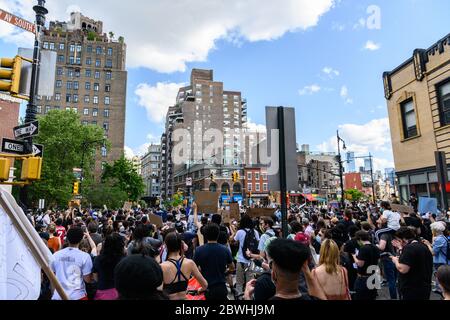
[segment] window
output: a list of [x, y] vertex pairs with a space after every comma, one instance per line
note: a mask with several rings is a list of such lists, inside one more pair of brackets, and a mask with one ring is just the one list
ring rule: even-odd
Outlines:
[[49, 49], [49, 43], [48, 42], [44, 42], [43, 44], [43, 48], [45, 49]]
[[94, 83], [94, 85], [93, 90], [97, 92], [99, 91], [99, 84], [98, 83]]
[[78, 103], [79, 99], [79, 98], [78, 94], [74, 94], [73, 97], [73, 101], [74, 103]]
[[82, 125], [86, 126], [87, 124], [88, 126], [88, 121], [84, 120], [82, 121]]
[[74, 64], [75, 62], [74, 56], [70, 56], [69, 59], [69, 64]]
[[60, 63], [64, 63], [65, 59], [64, 60], [64, 55], [58, 55], [58, 62]]
[[70, 46], [70, 52], [75, 52], [75, 46], [76, 45], [72, 44]]
[[92, 125], [97, 125], [97, 121], [93, 120], [95, 121], [92, 121]]
[[106, 62], [106, 67], [108, 68], [112, 68], [112, 60], [111, 59], [107, 59]]
[[59, 50], [64, 50], [65, 48], [65, 44], [64, 43], [60, 43], [59, 46]]
[[60, 101], [61, 99], [61, 94], [59, 93], [55, 93], [55, 101]]
[[94, 108], [92, 112], [92, 116], [95, 117], [99, 116], [98, 115], [98, 109], [96, 108]]
[[406, 139], [414, 137], [418, 135], [417, 124], [416, 116], [415, 112], [413, 99], [409, 99], [401, 104], [401, 110], [403, 123], [404, 139]]
[[255, 186], [255, 191], [258, 192], [260, 191], [260, 183], [256, 183]]
[[91, 65], [92, 64], [92, 60], [89, 56], [87, 59], [86, 57], [86, 65]]
[[251, 192], [252, 190], [253, 192], [252, 187], [252, 183], [248, 183], [247, 186], [247, 191]]
[[263, 173], [262, 176], [263, 180], [266, 181], [267, 181], [267, 173]]
[[68, 69], [67, 72], [68, 77], [73, 77], [74, 73], [73, 69]]
[[101, 67], [101, 60], [100, 59], [96, 59], [95, 64], [96, 67]]
[[41, 112], [42, 114], [42, 106], [36, 106], [36, 112], [40, 114]]
[[63, 68], [62, 67], [58, 67], [57, 70], [57, 74], [58, 76], [62, 76], [63, 74]]
[[62, 86], [62, 81], [61, 80], [57, 80], [56, 83], [56, 88], [61, 88]]
[[86, 77], [91, 77], [91, 70], [90, 69], [86, 69], [85, 74]]
[[78, 81], [74, 81], [73, 84], [73, 88], [74, 90], [78, 90], [79, 88], [79, 82]]
[[46, 114], [51, 110], [51, 106], [46, 106], [45, 109], [45, 114]]
[[109, 118], [110, 113], [109, 109], [104, 109], [103, 115], [105, 118]]
[[253, 173], [249, 172], [247, 174], [247, 180], [252, 180], [252, 174]]
[[106, 147], [102, 147], [101, 150], [102, 157], [107, 157], [107, 151]]
[[85, 84], [85, 88], [88, 92], [91, 88], [91, 83], [90, 82], [86, 82]]
[[110, 130], [109, 129], [109, 123], [108, 122], [104, 122], [103, 125], [103, 129], [106, 131]]
[[104, 104], [106, 105], [110, 105], [110, 96], [109, 98], [108, 96], [104, 98]]
[[105, 76], [106, 80], [111, 80], [112, 78], [112, 72], [108, 71], [109, 72], [106, 72]]
[[84, 97], [84, 101], [85, 103], [89, 103], [90, 101], [90, 96], [89, 95], [85, 95]]
[[91, 45], [88, 45], [86, 49], [87, 54], [88, 53], [92, 53], [92, 49], [93, 49]]
[[79, 78], [80, 76], [80, 70], [78, 69], [76, 70], [75, 71], [75, 77]]
[[100, 71], [95, 71], [95, 79], [100, 79]]
[[81, 45], [77, 45], [76, 47], [76, 51], [79, 52], [83, 51], [82, 50], [82, 46]]
[[255, 178], [256, 180], [260, 180], [260, 173], [255, 173]]
[[66, 94], [66, 102], [69, 103], [72, 101], [72, 95], [70, 94]]
[[108, 48], [107, 50], [107, 54], [108, 56], [112, 56], [113, 54], [113, 49], [112, 48]]
[[269, 184], [265, 183], [263, 185], [263, 191], [266, 192], [268, 191], [268, 185]]
[[106, 84], [105, 87], [105, 92], [111, 92], [111, 85], [110, 84]]
[[88, 108], [84, 108], [83, 111], [83, 115], [88, 116], [89, 114], [89, 109]]
[[102, 54], [102, 49], [99, 45], [96, 49], [96, 54], [98, 55]]
[[78, 109], [75, 107], [73, 109], [72, 107], [72, 111], [75, 113], [78, 113]]
[[80, 65], [81, 65], [81, 57], [76, 57], [76, 59], [75, 64]]
[[67, 90], [71, 90], [72, 88], [72, 81], [67, 81], [66, 86]]
[[438, 86], [437, 89], [439, 106], [441, 122], [442, 127], [450, 124], [450, 80], [449, 78], [446, 82]]
[[51, 50], [55, 50], [55, 43], [51, 42], [49, 46], [50, 51]]
[[98, 104], [99, 103], [99, 99], [98, 96], [94, 96], [93, 98], [93, 102], [94, 104]]
[[65, 110], [67, 111], [71, 111], [71, 108], [70, 107], [66, 107]]

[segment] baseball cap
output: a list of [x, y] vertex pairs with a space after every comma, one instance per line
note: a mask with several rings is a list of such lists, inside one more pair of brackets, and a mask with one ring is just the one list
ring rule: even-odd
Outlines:
[[298, 232], [300, 233], [297, 233], [294, 239], [296, 241], [301, 243], [305, 245], [309, 245], [310, 243], [310, 237], [306, 234], [302, 232]]

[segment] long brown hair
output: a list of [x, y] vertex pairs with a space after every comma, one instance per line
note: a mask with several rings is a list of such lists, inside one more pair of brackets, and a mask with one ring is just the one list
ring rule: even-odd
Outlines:
[[324, 265], [325, 269], [328, 274], [335, 274], [338, 272], [338, 268], [340, 263], [340, 253], [339, 248], [335, 241], [330, 239], [326, 239], [322, 244], [320, 252], [320, 256], [319, 265]]

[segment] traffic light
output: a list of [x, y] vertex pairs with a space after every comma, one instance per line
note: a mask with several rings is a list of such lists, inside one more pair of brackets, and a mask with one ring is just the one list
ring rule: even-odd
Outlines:
[[74, 182], [73, 185], [73, 193], [74, 195], [78, 195], [79, 193], [79, 184], [81, 184], [77, 181], [78, 182]]
[[21, 179], [25, 181], [30, 181], [39, 180], [41, 179], [42, 159], [42, 158], [35, 157], [31, 157], [24, 160], [23, 161], [22, 166]]
[[[12, 96], [19, 95], [20, 79], [21, 77], [22, 59], [19, 55], [14, 58], [0, 58], [0, 66], [2, 69], [0, 69], [0, 91], [9, 92]], [[3, 68], [8, 68], [4, 70]]]
[[214, 182], [215, 178], [214, 174], [212, 173], [211, 172], [210, 177], [211, 181]]
[[239, 173], [236, 171], [232, 173], [232, 179], [234, 183], [238, 182], [240, 179]]
[[10, 163], [9, 159], [5, 158], [0, 158], [0, 181], [5, 181], [9, 180], [10, 170]]

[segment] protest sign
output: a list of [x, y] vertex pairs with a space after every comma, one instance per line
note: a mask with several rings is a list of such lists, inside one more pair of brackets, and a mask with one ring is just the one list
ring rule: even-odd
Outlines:
[[194, 194], [196, 205], [197, 203], [198, 213], [213, 214], [218, 212], [218, 203], [220, 194], [217, 192], [200, 191], [196, 191]]
[[392, 211], [402, 213], [411, 214], [409, 213], [414, 213], [414, 209], [411, 207], [403, 205], [395, 204], [391, 204], [391, 207]]
[[419, 199], [419, 203], [418, 210], [420, 214], [425, 214], [429, 213], [438, 214], [438, 210], [437, 206], [438, 204], [437, 199], [433, 198], [420, 197]]
[[151, 215], [150, 213], [149, 218], [150, 223], [155, 225], [159, 228], [162, 228], [163, 226], [163, 222], [162, 217], [152, 214]]
[[238, 203], [233, 203], [231, 204], [230, 205], [230, 215], [231, 219], [234, 219], [238, 221], [240, 220], [240, 208]]
[[123, 208], [121, 208], [125, 211], [130, 211], [132, 208], [132, 203], [130, 202], [125, 202]]
[[273, 217], [275, 216], [275, 212], [276, 210], [272, 208], [249, 208], [247, 213], [251, 218], [268, 217]]
[[231, 217], [231, 212], [228, 210], [219, 210], [219, 214], [221, 214], [222, 218], [222, 222], [225, 223], [231, 223], [232, 218]]

